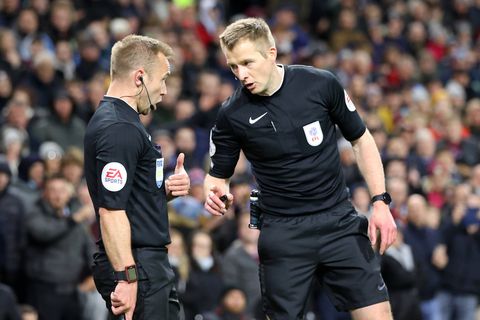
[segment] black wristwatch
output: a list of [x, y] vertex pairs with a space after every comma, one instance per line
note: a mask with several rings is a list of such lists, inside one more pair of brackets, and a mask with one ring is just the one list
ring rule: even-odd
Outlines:
[[371, 198], [371, 202], [372, 204], [376, 201], [383, 201], [385, 204], [389, 205], [392, 201], [390, 194], [388, 192], [384, 192], [384, 193], [377, 195], [376, 195]]
[[138, 278], [137, 273], [136, 265], [133, 265], [125, 267], [125, 270], [121, 271], [114, 271], [114, 277], [116, 282], [121, 281], [127, 281], [125, 282], [131, 283], [136, 282]]

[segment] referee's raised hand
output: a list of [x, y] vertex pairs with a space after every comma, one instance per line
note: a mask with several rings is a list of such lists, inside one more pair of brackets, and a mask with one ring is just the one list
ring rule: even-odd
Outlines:
[[176, 166], [174, 172], [174, 174], [169, 177], [165, 182], [165, 187], [167, 195], [174, 196], [172, 197], [188, 195], [190, 187], [190, 179], [184, 167], [184, 161], [185, 157], [184, 153], [180, 153], [177, 158]]

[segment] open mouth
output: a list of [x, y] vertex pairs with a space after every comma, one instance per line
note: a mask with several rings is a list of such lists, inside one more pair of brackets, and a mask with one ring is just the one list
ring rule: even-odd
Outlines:
[[246, 89], [247, 88], [248, 90], [252, 90], [255, 86], [255, 83], [249, 83], [244, 85]]

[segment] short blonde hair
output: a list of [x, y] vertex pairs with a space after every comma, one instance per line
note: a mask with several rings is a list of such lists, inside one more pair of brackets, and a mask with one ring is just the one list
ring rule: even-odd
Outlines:
[[[257, 44], [257, 47], [262, 54], [264, 54], [262, 49], [275, 47], [275, 42], [269, 26], [263, 19], [257, 18], [244, 18], [236, 21], [229, 25], [219, 37], [221, 46], [231, 51], [239, 41], [243, 39], [247, 39]], [[259, 44], [263, 46], [263, 48], [259, 48]]]
[[172, 57], [173, 51], [170, 46], [158, 40], [149, 37], [137, 35], [129, 35], [121, 40], [116, 42], [112, 48], [110, 68], [110, 73], [112, 80], [123, 77], [130, 72], [138, 68], [143, 67], [146, 73], [150, 73], [158, 62], [158, 53], [161, 53], [168, 59]]

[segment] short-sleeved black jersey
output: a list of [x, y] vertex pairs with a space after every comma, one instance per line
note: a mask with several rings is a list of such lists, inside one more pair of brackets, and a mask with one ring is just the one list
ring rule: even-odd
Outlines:
[[351, 141], [360, 137], [366, 129], [351, 100], [334, 75], [329, 72], [305, 66], [284, 66], [285, 70], [284, 79], [280, 89], [271, 96], [254, 95], [244, 88], [240, 88], [224, 103], [219, 112], [216, 124], [212, 130], [210, 148], [211, 164], [210, 175], [220, 178], [228, 178], [232, 175], [241, 148], [252, 165], [253, 170], [262, 194], [262, 209], [267, 213], [281, 215], [309, 214], [330, 208], [348, 197], [337, 148], [335, 131], [337, 125], [346, 139]]
[[[108, 209], [125, 210], [131, 226], [131, 239], [133, 248], [142, 247], [163, 247], [169, 243], [168, 222], [166, 200], [163, 177], [163, 160], [160, 147], [153, 144], [149, 135], [140, 121], [138, 113], [122, 100], [111, 97], [104, 97], [87, 127], [84, 144], [85, 148], [85, 174], [90, 194], [98, 217], [98, 209], [102, 207]], [[103, 244], [100, 238], [99, 244], [102, 249]]]

